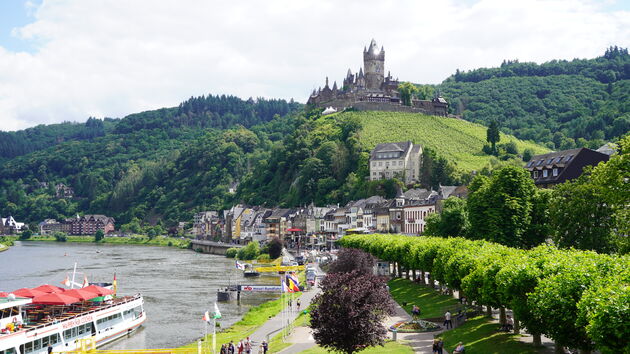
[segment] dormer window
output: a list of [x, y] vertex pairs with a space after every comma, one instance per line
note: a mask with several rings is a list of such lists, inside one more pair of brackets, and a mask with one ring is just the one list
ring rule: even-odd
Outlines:
[[537, 166], [539, 166], [545, 161], [543, 160], [539, 160], [537, 164]]
[[546, 170], [541, 171], [543, 172], [543, 178], [547, 178], [548, 176], [548, 170], [544, 169]]
[[558, 168], [553, 168], [552, 173], [552, 175], [555, 176], [553, 177], [558, 176]]
[[571, 160], [574, 155], [569, 155], [565, 160], [565, 162], [567, 162]]
[[555, 163], [559, 163], [562, 159], [564, 156], [561, 156], [557, 158], [555, 162]]
[[547, 164], [551, 164], [553, 160], [553, 158], [550, 158], [547, 162]]

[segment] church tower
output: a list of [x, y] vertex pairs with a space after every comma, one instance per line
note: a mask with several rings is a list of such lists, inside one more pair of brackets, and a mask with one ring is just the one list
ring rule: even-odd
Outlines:
[[364, 49], [363, 58], [364, 58], [365, 80], [367, 90], [380, 90], [381, 86], [384, 81], [384, 68], [385, 52], [382, 46], [379, 52], [376, 41], [373, 38], [368, 49]]

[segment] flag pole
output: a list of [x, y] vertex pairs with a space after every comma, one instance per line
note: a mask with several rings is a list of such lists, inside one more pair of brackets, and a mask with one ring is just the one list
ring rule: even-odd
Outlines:
[[216, 353], [216, 316], [213, 316], [213, 335], [212, 348], [212, 352], [215, 353]]

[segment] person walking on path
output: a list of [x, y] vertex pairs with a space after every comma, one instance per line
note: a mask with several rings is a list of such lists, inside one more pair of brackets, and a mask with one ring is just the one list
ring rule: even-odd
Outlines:
[[432, 353], [435, 354], [439, 353], [439, 341], [436, 337], [433, 341], [432, 348]]
[[249, 337], [247, 337], [245, 343], [244, 342], [245, 352], [247, 354], [251, 354], [252, 344], [252, 343]]
[[441, 337], [440, 339], [439, 337], [438, 342], [438, 352], [436, 353], [441, 354], [443, 354], [443, 351], [444, 343]]
[[448, 311], [445, 314], [445, 320], [443, 325], [447, 328], [445, 329], [449, 329], [449, 325], [451, 329], [453, 328], [452, 324], [451, 315], [450, 311], [446, 310]]
[[296, 302], [297, 308], [298, 313], [300, 310], [301, 302], [300, 304], [300, 299], [298, 298]]
[[235, 347], [233, 341], [230, 341], [229, 345], [228, 343], [227, 352], [229, 354], [234, 354], [235, 350]]
[[237, 346], [238, 354], [242, 354], [244, 350], [244, 344], [242, 339], [241, 339], [238, 344]]
[[262, 354], [267, 354], [268, 350], [268, 343], [264, 340], [263, 340], [261, 345], [262, 349]]

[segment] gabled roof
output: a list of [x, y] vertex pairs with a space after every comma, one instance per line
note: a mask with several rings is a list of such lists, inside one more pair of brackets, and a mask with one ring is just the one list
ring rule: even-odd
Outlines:
[[541, 172], [538, 172], [539, 177], [534, 179], [535, 184], [554, 184], [561, 183], [567, 180], [575, 179], [581, 175], [584, 167], [597, 165], [600, 162], [608, 161], [609, 157], [608, 155], [586, 148], [579, 148], [575, 149], [565, 150], [535, 156], [526, 164], [525, 168], [531, 172], [535, 171], [552, 170], [557, 168], [559, 172], [557, 176], [553, 176], [553, 173], [549, 172], [545, 178]]

